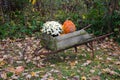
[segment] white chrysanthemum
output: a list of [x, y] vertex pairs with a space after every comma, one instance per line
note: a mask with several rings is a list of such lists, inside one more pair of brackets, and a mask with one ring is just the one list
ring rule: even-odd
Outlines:
[[43, 24], [42, 29], [42, 33], [44, 33], [54, 36], [59, 36], [60, 34], [61, 32], [62, 34], [62, 26], [59, 22], [53, 21], [47, 21], [47, 22]]

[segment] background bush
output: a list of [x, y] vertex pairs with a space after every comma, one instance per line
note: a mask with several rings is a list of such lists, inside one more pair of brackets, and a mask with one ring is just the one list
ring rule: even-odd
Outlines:
[[[115, 34], [113, 36], [116, 40], [120, 42], [120, 11], [119, 7], [120, 5], [120, 1], [118, 0], [36, 0], [36, 2], [37, 3], [33, 4], [27, 0], [1, 0], [0, 3], [0, 16], [0, 37], [1, 39], [9, 37], [12, 38], [19, 38], [23, 37], [27, 35], [31, 35], [37, 32], [40, 32], [41, 27], [43, 23], [49, 20], [55, 20], [61, 22], [59, 23], [63, 23], [66, 19], [69, 19], [73, 21], [76, 25], [78, 30], [88, 25], [88, 24], [92, 24], [92, 27], [88, 29], [88, 32], [93, 33], [96, 35], [100, 35], [105, 34], [111, 32], [115, 32]], [[32, 1], [34, 0], [30, 0]]]

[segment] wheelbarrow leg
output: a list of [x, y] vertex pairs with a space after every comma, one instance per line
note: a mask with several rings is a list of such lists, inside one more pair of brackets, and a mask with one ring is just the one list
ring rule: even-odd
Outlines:
[[37, 50], [34, 51], [34, 53], [36, 56], [40, 54], [38, 52], [44, 48], [45, 47], [39, 47], [35, 49]]
[[92, 51], [91, 56], [93, 60], [95, 56], [94, 55], [94, 45], [93, 47], [94, 41], [92, 41], [86, 44], [86, 46]]
[[75, 49], [75, 53], [79, 52], [77, 50], [77, 46], [75, 46], [74, 49]]

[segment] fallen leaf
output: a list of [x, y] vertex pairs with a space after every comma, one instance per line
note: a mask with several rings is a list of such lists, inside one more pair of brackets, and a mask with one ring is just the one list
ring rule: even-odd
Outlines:
[[16, 66], [15, 73], [18, 74], [19, 74], [24, 71], [24, 67], [22, 66], [18, 66], [17, 68]]
[[9, 72], [15, 73], [15, 68], [13, 67], [8, 67], [6, 70]]
[[13, 75], [12, 78], [14, 80], [18, 80], [19, 77], [17, 75]]
[[30, 79], [32, 77], [29, 73], [27, 76], [26, 74], [26, 79]]
[[116, 61], [115, 63], [116, 65], [120, 65], [120, 61]]
[[76, 73], [71, 73], [70, 77], [71, 76], [74, 76], [75, 74]]
[[0, 62], [0, 67], [4, 66], [7, 62], [3, 60], [1, 61]]
[[77, 76], [74, 76], [72, 80], [79, 80], [80, 76], [79, 75], [75, 75]]
[[36, 76], [36, 73], [35, 72], [31, 72], [31, 76]]
[[94, 76], [89, 79], [91, 80], [101, 80], [100, 77], [101, 76]]
[[102, 70], [104, 71], [102, 72], [107, 73], [111, 75], [115, 75], [120, 76], [120, 74], [116, 72], [111, 70], [108, 68]]
[[82, 75], [81, 80], [87, 80], [85, 76], [83, 76]]
[[8, 55], [3, 55], [3, 59], [7, 59], [8, 57]]
[[6, 79], [7, 79], [7, 75], [6, 72], [3, 72], [0, 74], [1, 78]]
[[107, 60], [111, 61], [113, 59], [108, 57], [107, 56]]
[[46, 80], [54, 80], [54, 77], [51, 77]]
[[71, 68], [74, 68], [76, 64], [76, 62], [75, 61], [71, 61], [70, 64]]
[[22, 61], [16, 61], [16, 63], [20, 64], [24, 62]]
[[22, 48], [22, 44], [21, 43], [17, 43], [17, 46], [20, 48]]
[[85, 63], [84, 62], [82, 66], [86, 66], [90, 64], [92, 61], [91, 60], [87, 60]]
[[94, 73], [96, 71], [94, 70], [90, 70], [91, 73]]
[[54, 67], [55, 67], [55, 64], [53, 64], [49, 66]]

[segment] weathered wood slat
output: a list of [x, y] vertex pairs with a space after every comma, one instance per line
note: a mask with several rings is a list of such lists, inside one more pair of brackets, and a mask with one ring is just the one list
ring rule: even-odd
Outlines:
[[57, 49], [63, 49], [68, 47], [73, 46], [77, 44], [81, 43], [87, 40], [88, 39], [90, 39], [92, 37], [88, 34], [84, 34], [82, 35], [81, 35], [69, 38], [59, 41], [55, 44], [57, 44]]
[[86, 34], [89, 34], [84, 30], [83, 29], [81, 30], [70, 33], [66, 34], [64, 34], [60, 36], [55, 37], [57, 41], [65, 40], [70, 38], [74, 38], [74, 37]]
[[79, 44], [87, 40], [88, 39], [92, 38], [93, 37], [89, 35], [86, 31], [82, 29], [83, 30], [76, 31], [72, 33], [66, 34], [60, 36], [54, 37], [51, 36], [46, 34], [42, 34], [41, 39], [41, 45], [46, 48], [53, 51], [59, 50], [67, 48], [71, 46], [73, 46], [77, 44]]

